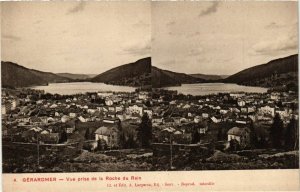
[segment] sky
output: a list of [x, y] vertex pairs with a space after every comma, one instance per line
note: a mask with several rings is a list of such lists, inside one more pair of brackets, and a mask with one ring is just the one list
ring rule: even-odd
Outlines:
[[187, 73], [197, 73], [227, 75], [233, 74], [242, 70], [256, 65], [265, 63], [273, 59], [287, 56], [298, 53], [298, 23], [297, 2], [262, 2], [238, 1], [216, 2], [156, 2], [152, 3], [152, 64], [163, 69]]
[[235, 1], [220, 2], [216, 1], [188, 2], [147, 2], [1, 2], [1, 60], [14, 62], [26, 67], [44, 71], [92, 74], [98, 74], [117, 66], [135, 61], [148, 56], [152, 56], [152, 65], [177, 72], [228, 75], [233, 74], [241, 70], [278, 58], [287, 56], [298, 52], [298, 23], [297, 2], [265, 2]]
[[1, 51], [2, 61], [11, 61], [26, 67], [49, 72], [62, 72], [92, 74], [98, 74], [117, 66], [135, 61], [144, 57], [150, 56], [151, 50], [151, 11], [150, 2], [77, 2], [2, 2], [1, 27]]

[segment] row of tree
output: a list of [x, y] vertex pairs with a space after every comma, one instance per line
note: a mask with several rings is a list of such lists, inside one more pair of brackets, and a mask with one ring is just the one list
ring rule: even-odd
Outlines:
[[272, 144], [274, 148], [284, 148], [290, 150], [294, 150], [299, 148], [299, 130], [298, 121], [293, 117], [290, 121], [285, 129], [284, 130], [284, 126], [283, 122], [280, 117], [277, 113], [274, 118], [273, 123], [270, 130], [270, 137]]
[[152, 138], [152, 122], [147, 113], [143, 113], [145, 114], [142, 116], [141, 122], [136, 131], [137, 131], [136, 141], [134, 138], [134, 135], [129, 135], [126, 137], [124, 133], [121, 130], [120, 139], [119, 137], [120, 143], [120, 147], [123, 148], [134, 148], [139, 147], [144, 148], [148, 148], [151, 146]]
[[[142, 117], [141, 122], [138, 127], [136, 131], [136, 135], [133, 133], [129, 134], [125, 134], [123, 129], [121, 125], [121, 122], [118, 126], [119, 131], [119, 135], [118, 142], [119, 148], [125, 149], [138, 148], [136, 147], [143, 148], [148, 148], [151, 146], [152, 138], [152, 124], [151, 120], [147, 114], [146, 112]], [[93, 134], [91, 134], [90, 129], [87, 128], [84, 136], [85, 140], [91, 140], [95, 139]], [[67, 139], [67, 135], [65, 131], [62, 132], [60, 142], [65, 142]], [[98, 145], [100, 150], [106, 149], [105, 144], [104, 142], [99, 140]]]

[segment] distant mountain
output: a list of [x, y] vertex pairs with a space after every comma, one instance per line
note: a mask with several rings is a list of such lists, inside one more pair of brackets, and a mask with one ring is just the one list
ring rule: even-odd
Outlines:
[[69, 82], [71, 79], [64, 77], [62, 77], [54, 73], [48, 72], [44, 72], [32, 69], [29, 70], [34, 74], [35, 74], [40, 77], [48, 83], [58, 83]]
[[189, 74], [189, 75], [194, 77], [199, 78], [206, 80], [219, 80], [227, 78], [229, 75], [217, 75], [201, 74]]
[[286, 57], [273, 60], [265, 64], [259, 65], [249, 68], [230, 76], [224, 80], [224, 82], [231, 83], [235, 83], [244, 85], [255, 86], [269, 87], [286, 86], [292, 84], [298, 84], [298, 54]]
[[141, 86], [150, 85], [151, 83], [151, 57], [147, 57], [139, 60], [133, 63], [126, 64], [116, 67], [98, 75], [90, 80], [93, 82], [101, 82], [109, 84], [118, 85], [134, 86], [137, 87]]
[[180, 85], [183, 83], [195, 83], [204, 82], [205, 80], [182, 73], [178, 73], [170, 71], [160, 69], [151, 65], [151, 58], [149, 57], [147, 58], [141, 59], [133, 63], [125, 64], [109, 70], [91, 79], [92, 82], [101, 82], [109, 84], [120, 85], [134, 86], [138, 87], [139, 86], [150, 85], [157, 88], [160, 87]]
[[6, 62], [2, 61], [1, 64], [1, 73], [2, 87], [25, 87], [30, 86], [45, 85], [49, 83], [55, 83], [68, 82], [71, 80], [68, 78], [62, 77], [50, 72], [44, 72], [27, 68], [11, 62]]
[[175, 86], [183, 84], [201, 83], [205, 82], [205, 80], [201, 78], [191, 76], [184, 73], [179, 73], [166, 70], [163, 70], [153, 66], [151, 76], [152, 74], [152, 87], [158, 87], [156, 88], [170, 86]]
[[2, 87], [22, 87], [40, 85], [45, 85], [49, 83], [56, 83], [87, 80], [93, 82], [101, 82], [116, 85], [122, 85], [138, 87], [147, 87], [151, 86], [155, 88], [170, 86], [175, 86], [183, 84], [202, 83], [220, 81], [226, 83], [235, 83], [243, 85], [267, 87], [271, 88], [284, 87], [289, 89], [287, 90], [297, 90], [298, 84], [298, 54], [282, 58], [273, 60], [267, 63], [249, 68], [223, 79], [225, 76], [217, 75], [193, 74], [189, 75], [184, 73], [179, 73], [161, 69], [151, 66], [151, 57], [144, 58], [132, 63], [126, 64], [116, 67], [98, 75], [62, 73], [57, 74], [30, 69], [11, 62], [1, 62]]
[[80, 74], [64, 73], [56, 73], [57, 75], [71, 79], [76, 80], [82, 80], [92, 78], [98, 75], [96, 74]]

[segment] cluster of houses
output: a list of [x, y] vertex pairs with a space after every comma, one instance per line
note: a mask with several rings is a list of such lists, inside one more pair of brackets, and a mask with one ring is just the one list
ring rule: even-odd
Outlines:
[[[193, 143], [195, 132], [201, 137], [196, 142], [203, 143], [222, 140], [229, 142], [234, 139], [244, 148], [250, 145], [250, 127], [254, 125], [265, 130], [259, 132], [262, 134], [267, 134], [268, 130], [273, 122], [274, 114], [278, 113], [284, 124], [287, 125], [292, 117], [298, 119], [298, 97], [294, 92], [268, 93], [227, 93], [197, 97], [186, 97], [178, 99], [173, 92], [168, 93], [164, 90], [158, 98], [153, 99], [153, 114], [152, 119], [155, 141], [159, 143], [170, 142], [170, 138], [174, 143]], [[226, 136], [219, 138], [217, 137], [225, 131]], [[268, 138], [268, 135], [263, 136]]]
[[[177, 92], [163, 90], [155, 97], [149, 92], [118, 93], [104, 92], [81, 94], [65, 96], [51, 95], [38, 91], [21, 91], [9, 92], [3, 88], [2, 93], [2, 134], [4, 140], [24, 142], [36, 142], [52, 144], [86, 141], [95, 148], [99, 146], [106, 148], [120, 148], [121, 140], [137, 140], [136, 131], [141, 121], [141, 117], [146, 113], [152, 121], [153, 142], [164, 143], [172, 142], [185, 144], [196, 143], [203, 143], [222, 140], [227, 141], [236, 140], [243, 148], [250, 145], [250, 139], [251, 126], [255, 125], [266, 130], [271, 126], [275, 113], [279, 115], [286, 126], [292, 117], [298, 119], [298, 97], [296, 93], [290, 92], [256, 93], [226, 93], [196, 97], [184, 96], [178, 97]], [[267, 134], [268, 131], [260, 131], [261, 134]]]
[[[36, 142], [48, 144], [64, 144], [84, 141], [95, 146], [101, 145], [107, 148], [120, 148], [120, 135], [126, 138], [130, 137], [127, 135], [124, 136], [124, 132], [129, 134], [134, 134], [137, 126], [141, 121], [142, 114], [147, 113], [150, 118], [152, 117], [152, 112], [150, 104], [150, 94], [147, 92], [121, 93], [94, 93], [65, 96], [60, 96], [48, 95], [48, 99], [44, 93], [32, 91], [30, 94], [22, 92], [17, 94], [8, 93], [5, 89], [2, 92], [2, 131], [3, 139], [9, 141], [29, 143]], [[136, 138], [135, 134], [132, 138]], [[132, 129], [134, 131], [127, 131]]]

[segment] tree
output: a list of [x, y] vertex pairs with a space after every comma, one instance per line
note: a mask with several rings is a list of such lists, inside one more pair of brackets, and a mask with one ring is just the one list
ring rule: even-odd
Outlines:
[[260, 137], [260, 138], [257, 142], [256, 147], [260, 149], [266, 148], [267, 147], [267, 143], [266, 139], [264, 135], [263, 135], [261, 136]]
[[124, 133], [123, 131], [120, 135], [119, 140], [119, 146], [122, 148], [126, 148], [127, 147], [126, 144], [126, 138]]
[[236, 151], [240, 149], [240, 145], [238, 141], [235, 139], [231, 139], [229, 143], [230, 145], [229, 146], [229, 150], [234, 151]]
[[61, 134], [61, 136], [59, 142], [60, 143], [66, 142], [67, 140], [67, 134], [65, 130], [63, 130]]
[[290, 82], [292, 83], [288, 83], [286, 86], [287, 91], [297, 91], [298, 89], [298, 87], [296, 83], [294, 82]]
[[89, 128], [87, 128], [85, 134], [85, 139], [88, 140], [90, 139], [90, 133]]
[[97, 149], [100, 150], [106, 150], [107, 148], [107, 144], [105, 140], [101, 139], [100, 138], [97, 142]]
[[117, 127], [120, 132], [123, 132], [123, 129], [120, 119], [117, 123]]
[[258, 141], [256, 133], [254, 126], [254, 124], [252, 120], [251, 121], [249, 126], [250, 132], [250, 142], [252, 147], [257, 147], [258, 145]]
[[224, 136], [223, 129], [224, 128], [220, 127], [219, 126], [217, 136], [217, 140], [220, 141], [224, 140]]
[[147, 113], [144, 113], [143, 117], [142, 115], [142, 120], [140, 125], [139, 126], [137, 130], [137, 134], [139, 143], [141, 146], [142, 147], [149, 147], [152, 139], [152, 123], [150, 119], [149, 118]]
[[132, 134], [131, 133], [128, 137], [127, 142], [126, 140], [126, 144], [127, 148], [135, 148], [136, 146], [136, 142], [135, 144], [134, 138]]
[[147, 107], [151, 107], [151, 103], [148, 99], [145, 103], [145, 104]]
[[290, 150], [293, 149], [295, 150], [297, 148], [298, 142], [298, 123], [295, 119], [294, 116], [290, 121], [290, 122], [287, 126], [285, 133], [285, 139], [284, 137], [285, 143], [285, 147]]
[[197, 129], [195, 129], [192, 136], [192, 144], [195, 144], [200, 142], [200, 135]]
[[214, 153], [214, 152], [216, 148], [216, 143], [215, 139], [212, 139], [208, 145], [208, 151], [209, 149], [210, 153]]
[[280, 117], [278, 113], [277, 112], [273, 120], [273, 123], [270, 130], [270, 135], [273, 147], [276, 148], [280, 148], [281, 146], [282, 134], [283, 126], [283, 122]]

